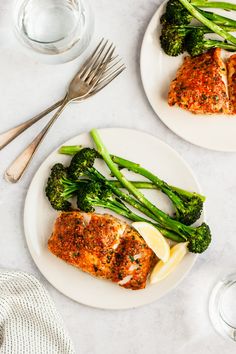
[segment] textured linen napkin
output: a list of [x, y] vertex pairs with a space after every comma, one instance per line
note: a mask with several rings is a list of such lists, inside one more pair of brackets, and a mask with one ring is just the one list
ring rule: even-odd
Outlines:
[[0, 354], [75, 354], [72, 343], [64, 327], [62, 319], [58, 313], [49, 295], [45, 289], [35, 277], [20, 271], [12, 271], [0, 270]]

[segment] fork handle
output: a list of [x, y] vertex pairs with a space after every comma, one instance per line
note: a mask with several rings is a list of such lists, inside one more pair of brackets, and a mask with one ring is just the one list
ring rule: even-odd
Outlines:
[[57, 108], [62, 104], [64, 99], [57, 102], [48, 108], [37, 115], [21, 124], [17, 125], [16, 127], [12, 128], [5, 132], [1, 134], [0, 135], [0, 150], [2, 149], [18, 136], [27, 129], [46, 115]]
[[30, 162], [33, 156], [43, 139], [46, 135], [50, 128], [62, 112], [68, 103], [69, 101], [66, 97], [63, 101], [60, 107], [44, 128], [42, 130], [28, 146], [20, 154], [8, 168], [5, 173], [5, 179], [10, 182], [14, 183], [18, 181], [22, 176]]

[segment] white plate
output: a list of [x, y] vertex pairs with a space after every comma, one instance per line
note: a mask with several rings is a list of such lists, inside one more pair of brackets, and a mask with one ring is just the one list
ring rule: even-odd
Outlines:
[[[83, 304], [104, 309], [121, 309], [132, 308], [152, 302], [164, 295], [180, 282], [194, 264], [197, 255], [189, 253], [174, 273], [158, 284], [150, 286], [148, 285], [146, 289], [137, 291], [127, 290], [111, 282], [92, 277], [76, 268], [67, 264], [50, 253], [47, 248], [47, 241], [50, 236], [57, 213], [51, 207], [45, 196], [44, 189], [51, 168], [56, 162], [69, 163], [70, 157], [61, 155], [54, 151], [42, 164], [35, 175], [28, 191], [25, 203], [24, 218], [25, 235], [30, 252], [38, 268], [52, 285], [65, 295]], [[200, 192], [199, 186], [190, 169], [179, 155], [171, 148], [163, 142], [152, 136], [142, 132], [125, 129], [103, 129], [99, 131], [104, 142], [111, 153], [125, 157], [133, 161], [137, 161], [170, 183], [183, 188]], [[146, 195], [167, 211], [171, 211], [171, 204], [165, 196], [157, 191], [148, 191]], [[90, 135], [86, 133], [67, 141], [66, 145], [82, 144], [84, 146], [93, 146]], [[107, 169], [100, 161], [98, 166], [104, 174]]]
[[[175, 78], [176, 71], [181, 65], [183, 61], [183, 55], [176, 57], [171, 57], [165, 54], [161, 48], [159, 39], [160, 35], [160, 18], [164, 11], [166, 1], [158, 9], [154, 15], [147, 28], [142, 44], [140, 61], [141, 69], [141, 76], [145, 92], [152, 107], [156, 113], [166, 126], [179, 136], [188, 141], [199, 146], [210, 149], [220, 151], [236, 151], [236, 117], [223, 115], [195, 115], [178, 107], [170, 107], [167, 102], [167, 96], [169, 87], [171, 80]], [[229, 12], [225, 13], [221, 11], [217, 12], [228, 17], [232, 16], [233, 12], [229, 14]]]

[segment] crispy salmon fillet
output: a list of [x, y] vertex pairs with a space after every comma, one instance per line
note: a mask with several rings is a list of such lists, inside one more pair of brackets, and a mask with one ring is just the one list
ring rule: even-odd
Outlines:
[[231, 56], [230, 57], [227, 62], [228, 81], [228, 88], [231, 106], [232, 108], [232, 113], [235, 114], [236, 114], [236, 54], [235, 54]]
[[207, 52], [195, 57], [188, 56], [184, 58], [184, 63], [177, 72], [177, 76], [171, 83], [168, 96], [168, 102], [170, 106], [176, 105], [193, 113], [198, 114], [205, 114], [222, 113], [229, 114], [231, 113], [229, 99], [227, 93], [227, 88], [225, 83], [226, 79], [226, 68], [220, 56], [221, 52], [221, 48], [217, 48], [207, 51]]
[[137, 231], [124, 222], [108, 214], [84, 213], [77, 211], [61, 212], [55, 222], [53, 232], [48, 242], [48, 248], [53, 254], [72, 265], [75, 266], [88, 273], [95, 276], [108, 279], [126, 288], [136, 290], [144, 288], [146, 285], [147, 278], [157, 259], [152, 251]]

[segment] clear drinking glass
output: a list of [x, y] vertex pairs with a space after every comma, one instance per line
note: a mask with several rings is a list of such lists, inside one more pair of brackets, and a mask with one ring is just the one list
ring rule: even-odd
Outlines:
[[220, 280], [216, 284], [211, 294], [209, 304], [209, 314], [213, 325], [218, 332], [222, 335], [236, 341], [236, 307], [235, 303], [236, 297], [236, 273], [231, 273]]
[[92, 37], [94, 26], [94, 19], [89, 5], [88, 0], [16, 0], [14, 8], [14, 16], [15, 32], [18, 38], [25, 48], [35, 53], [45, 61], [51, 63], [59, 63], [69, 61], [79, 56], [87, 47]]

